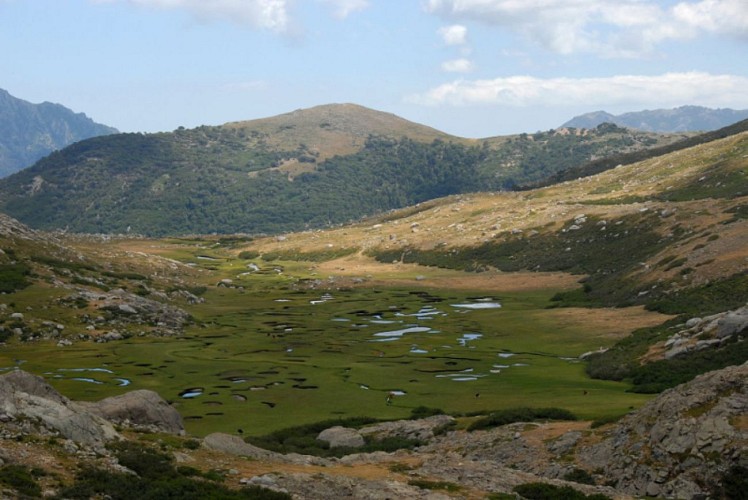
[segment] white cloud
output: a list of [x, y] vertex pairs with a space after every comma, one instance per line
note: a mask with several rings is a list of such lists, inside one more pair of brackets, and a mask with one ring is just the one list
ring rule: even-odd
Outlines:
[[674, 17], [680, 22], [693, 28], [724, 35], [735, 35], [742, 38], [748, 39], [748, 3], [744, 0], [704, 0], [697, 2], [681, 2], [673, 8]]
[[441, 65], [442, 70], [448, 72], [463, 73], [467, 73], [473, 70], [473, 62], [467, 59], [462, 58], [458, 59], [446, 61]]
[[654, 0], [427, 0], [424, 4], [426, 11], [453, 22], [469, 20], [517, 32], [522, 36], [557, 53], [568, 54], [583, 52], [606, 56], [633, 57], [652, 51], [658, 43], [670, 39], [689, 39], [705, 31], [720, 34], [737, 35], [748, 39], [748, 0], [716, 0], [682, 1], [671, 7]]
[[467, 28], [462, 25], [450, 25], [452, 26], [443, 27], [438, 30], [438, 33], [442, 38], [445, 44], [449, 46], [464, 45], [467, 43]]
[[227, 20], [242, 24], [247, 24], [257, 28], [270, 30], [279, 33], [286, 33], [290, 28], [291, 22], [290, 18], [288, 0], [91, 0], [95, 3], [109, 3], [122, 2], [138, 6], [163, 9], [183, 9], [202, 21]]
[[544, 79], [527, 76], [515, 76], [484, 80], [459, 80], [441, 85], [421, 94], [410, 96], [407, 101], [423, 105], [497, 105], [523, 107], [528, 106], [552, 106], [583, 105], [587, 107], [628, 105], [662, 107], [683, 105], [684, 103], [711, 106], [748, 107], [748, 78], [734, 75], [715, 75], [699, 72], [669, 73], [653, 76], [624, 75], [594, 78], [558, 78]]
[[369, 0], [319, 0], [333, 8], [334, 16], [340, 19], [344, 19], [354, 12], [363, 10], [369, 6]]

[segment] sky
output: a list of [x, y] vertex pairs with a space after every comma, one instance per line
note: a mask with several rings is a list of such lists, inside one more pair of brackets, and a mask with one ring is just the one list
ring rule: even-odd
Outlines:
[[463, 137], [480, 138], [555, 128], [576, 115], [601, 109], [613, 113], [696, 105], [718, 108], [748, 109], [748, 0], [0, 0], [0, 87], [14, 96], [34, 103], [57, 102], [123, 132], [157, 132], [266, 117], [323, 104], [351, 102], [389, 113]]

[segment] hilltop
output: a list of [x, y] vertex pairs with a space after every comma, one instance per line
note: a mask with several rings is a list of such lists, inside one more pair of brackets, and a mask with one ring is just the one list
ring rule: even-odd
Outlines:
[[61, 149], [75, 142], [92, 137], [117, 133], [116, 129], [95, 122], [82, 113], [76, 113], [61, 105], [47, 102], [34, 104], [14, 97], [4, 90], [0, 88], [0, 177], [4, 177], [31, 165], [53, 151]]
[[306, 109], [300, 109], [273, 117], [228, 123], [224, 126], [230, 129], [242, 130], [251, 135], [263, 135], [269, 143], [279, 150], [297, 150], [302, 143], [319, 152], [318, 160], [322, 160], [338, 155], [348, 155], [359, 151], [371, 135], [395, 138], [406, 137], [418, 142], [431, 142], [437, 139], [446, 140], [460, 140], [454, 137], [427, 126], [406, 120], [393, 114], [374, 110], [352, 103], [322, 105]]
[[629, 112], [618, 115], [614, 115], [604, 111], [596, 111], [577, 116], [563, 124], [562, 127], [587, 128], [593, 128], [603, 123], [612, 123], [622, 127], [632, 128], [645, 131], [666, 133], [694, 131], [709, 131], [718, 129], [748, 118], [748, 110], [714, 109], [698, 106], [682, 106], [674, 109], [663, 109]]
[[596, 158], [675, 143], [686, 136], [643, 133], [609, 125], [583, 131], [560, 130], [474, 140], [454, 137], [388, 114], [347, 103], [301, 110], [271, 118], [155, 134], [120, 134], [81, 141], [40, 161], [32, 167], [0, 181], [0, 209], [35, 228], [95, 233], [135, 233], [147, 235], [219, 233], [273, 233], [339, 224], [451, 194], [504, 189], [545, 178], [555, 172], [579, 165]]

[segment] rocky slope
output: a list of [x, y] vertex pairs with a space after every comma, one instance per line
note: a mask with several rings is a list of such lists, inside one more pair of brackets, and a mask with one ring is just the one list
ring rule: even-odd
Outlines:
[[715, 485], [732, 467], [748, 467], [748, 420], [748, 363], [699, 376], [691, 382], [667, 391], [635, 413], [627, 416], [617, 426], [603, 434], [605, 438], [602, 442], [579, 451], [580, 458], [591, 467], [601, 467], [601, 473], [619, 489], [635, 496], [663, 496], [679, 498], [691, 498], [708, 493], [709, 487]]
[[[351, 433], [409, 436], [417, 435], [429, 443], [412, 451], [383, 452], [349, 455], [335, 460], [299, 455], [282, 455], [250, 446], [236, 436], [217, 434], [204, 438], [200, 447], [171, 448], [177, 462], [205, 469], [229, 468], [229, 483], [234, 487], [257, 486], [291, 494], [295, 498], [484, 498], [487, 494], [511, 493], [518, 485], [541, 482], [582, 492], [619, 498], [648, 496], [686, 498], [705, 497], [723, 491], [721, 481], [732, 470], [747, 467], [748, 421], [748, 364], [708, 373], [691, 382], [668, 391], [619, 422], [596, 430], [581, 422], [516, 423], [489, 430], [469, 432], [461, 430], [433, 433], [433, 429], [452, 419], [444, 415], [418, 421], [387, 422]], [[33, 464], [32, 456], [49, 456], [51, 461], [72, 459], [81, 466], [87, 462], [118, 471], [116, 459], [102, 444], [128, 437], [113, 430], [112, 423], [149, 432], [182, 433], [181, 418], [164, 401], [146, 390], [83, 406], [65, 399], [39, 378], [17, 371], [0, 376], [0, 438], [3, 444], [2, 460], [7, 464]], [[69, 440], [58, 459], [51, 458], [44, 442], [28, 438], [39, 436], [56, 436]], [[24, 453], [10, 443], [23, 434], [28, 444]], [[585, 469], [588, 484], [569, 481]], [[109, 459], [107, 464], [84, 450], [93, 450]]]

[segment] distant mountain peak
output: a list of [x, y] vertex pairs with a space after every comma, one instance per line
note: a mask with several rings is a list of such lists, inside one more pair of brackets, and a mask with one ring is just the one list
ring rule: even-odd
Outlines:
[[60, 104], [49, 102], [34, 104], [12, 96], [7, 90], [0, 89], [0, 177], [6, 176], [33, 164], [38, 160], [54, 151], [84, 139], [97, 136], [118, 133], [116, 129], [95, 122], [83, 113], [77, 113]]
[[591, 129], [605, 122], [612, 123], [619, 126], [651, 132], [670, 133], [679, 132], [710, 131], [718, 129], [748, 118], [748, 110], [735, 110], [727, 108], [715, 109], [693, 105], [685, 105], [672, 109], [658, 109], [624, 113], [617, 116], [604, 111], [596, 111], [577, 116], [563, 124], [560, 128], [586, 128]]

